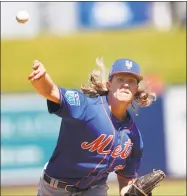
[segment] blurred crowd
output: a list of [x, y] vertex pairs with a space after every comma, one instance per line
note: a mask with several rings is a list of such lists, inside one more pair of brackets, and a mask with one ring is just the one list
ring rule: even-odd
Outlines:
[[185, 27], [186, 25], [186, 2], [176, 2], [173, 1], [169, 2], [154, 2], [153, 5], [153, 12], [152, 16], [153, 18], [153, 23], [156, 28], [160, 30], [170, 30], [172, 27], [173, 26], [180, 28], [181, 27]]

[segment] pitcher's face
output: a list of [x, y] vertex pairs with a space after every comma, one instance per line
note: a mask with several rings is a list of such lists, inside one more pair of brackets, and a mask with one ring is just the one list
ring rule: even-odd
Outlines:
[[121, 102], [131, 103], [138, 89], [138, 82], [136, 76], [132, 75], [134, 74], [126, 73], [118, 73], [120, 74], [115, 74], [110, 81], [107, 82], [107, 86], [109, 90], [109, 93], [111, 93], [115, 99], [116, 99]]

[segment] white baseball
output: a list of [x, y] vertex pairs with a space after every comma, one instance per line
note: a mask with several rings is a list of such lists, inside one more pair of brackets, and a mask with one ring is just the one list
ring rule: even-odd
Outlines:
[[29, 19], [29, 13], [25, 10], [21, 10], [23, 11], [19, 11], [16, 16], [16, 20], [20, 23], [22, 23], [22, 24], [27, 22]]

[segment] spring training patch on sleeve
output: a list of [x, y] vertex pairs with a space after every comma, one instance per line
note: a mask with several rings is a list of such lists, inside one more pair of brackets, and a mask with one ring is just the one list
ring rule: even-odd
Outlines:
[[65, 96], [66, 99], [69, 104], [69, 105], [80, 106], [80, 98], [78, 92], [74, 91], [66, 91]]

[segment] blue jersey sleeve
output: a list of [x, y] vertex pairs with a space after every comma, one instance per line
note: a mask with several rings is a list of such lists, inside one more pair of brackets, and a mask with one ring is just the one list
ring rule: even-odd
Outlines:
[[133, 146], [131, 154], [128, 159], [125, 167], [121, 170], [118, 170], [117, 169], [116, 174], [118, 174], [125, 177], [126, 178], [136, 178], [138, 177], [139, 169], [141, 164], [143, 149], [143, 142], [139, 130], [137, 135], [136, 133], [135, 136], [132, 138]]
[[62, 87], [58, 87], [60, 92], [60, 104], [55, 103], [49, 100], [47, 100], [47, 104], [49, 113], [53, 113], [59, 116], [60, 117], [71, 117], [77, 119], [82, 119], [85, 117], [86, 113], [87, 102], [87, 98], [83, 93], [78, 90], [61, 88]]

